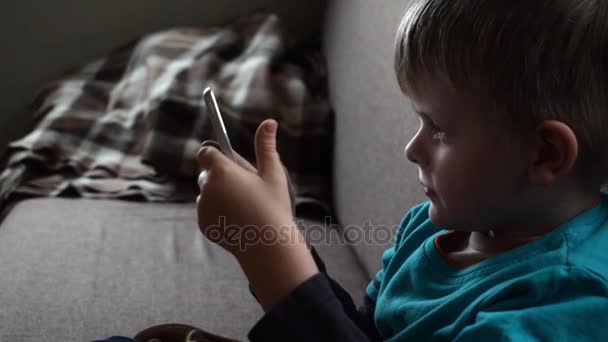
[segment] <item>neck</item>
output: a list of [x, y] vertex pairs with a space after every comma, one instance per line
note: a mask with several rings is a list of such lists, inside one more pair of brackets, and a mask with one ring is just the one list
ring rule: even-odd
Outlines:
[[469, 247], [481, 253], [492, 255], [511, 250], [531, 242], [551, 232], [567, 221], [587, 210], [595, 206], [599, 201], [599, 195], [596, 193], [577, 200], [573, 200], [567, 203], [555, 204], [550, 206], [533, 214], [538, 218], [527, 224], [522, 224], [515, 227], [499, 227], [489, 230], [471, 232], [468, 243]]

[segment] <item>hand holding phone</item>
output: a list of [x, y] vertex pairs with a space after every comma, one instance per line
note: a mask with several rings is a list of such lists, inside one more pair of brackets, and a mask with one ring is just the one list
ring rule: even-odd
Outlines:
[[220, 113], [219, 107], [214, 94], [212, 90], [208, 86], [203, 92], [203, 97], [207, 111], [209, 117], [211, 121], [214, 134], [220, 146], [220, 149], [222, 153], [235, 162], [235, 159], [232, 152], [232, 148]]

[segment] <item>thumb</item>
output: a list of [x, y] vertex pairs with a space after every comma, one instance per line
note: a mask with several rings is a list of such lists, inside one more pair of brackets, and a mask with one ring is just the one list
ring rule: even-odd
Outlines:
[[276, 148], [276, 136], [278, 124], [275, 120], [269, 119], [261, 123], [256, 132], [255, 139], [255, 150], [258, 173], [259, 176], [266, 181], [269, 181], [275, 184], [279, 181], [285, 178], [285, 176], [280, 158]]

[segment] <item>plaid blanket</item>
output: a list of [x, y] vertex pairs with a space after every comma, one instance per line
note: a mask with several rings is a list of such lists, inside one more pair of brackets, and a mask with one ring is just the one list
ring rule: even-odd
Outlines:
[[60, 196], [79, 196], [97, 198], [117, 198], [156, 201], [192, 201], [197, 194], [196, 178], [198, 173], [196, 153], [203, 140], [214, 138], [202, 99], [202, 90], [209, 86], [214, 90], [234, 149], [250, 161], [254, 161], [254, 134], [259, 123], [269, 117], [279, 121], [278, 149], [289, 172], [295, 190], [296, 204], [311, 203], [329, 209], [330, 174], [333, 115], [328, 102], [325, 70], [317, 44], [300, 45], [284, 30], [278, 17], [274, 14], [255, 13], [225, 26], [201, 29], [179, 28], [151, 34], [114, 51], [104, 58], [82, 67], [43, 89], [34, 101], [33, 112], [36, 128], [25, 137], [10, 144], [5, 157], [6, 168], [0, 176], [0, 196], [5, 200], [9, 195]]

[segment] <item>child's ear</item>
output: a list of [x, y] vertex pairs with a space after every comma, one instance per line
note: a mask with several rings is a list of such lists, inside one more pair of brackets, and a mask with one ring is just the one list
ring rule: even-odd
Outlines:
[[568, 173], [573, 167], [576, 161], [578, 154], [578, 144], [576, 136], [571, 128], [563, 122], [555, 120], [545, 120], [537, 126], [533, 160], [530, 169], [530, 180], [533, 184], [542, 186], [549, 185], [561, 176]]

